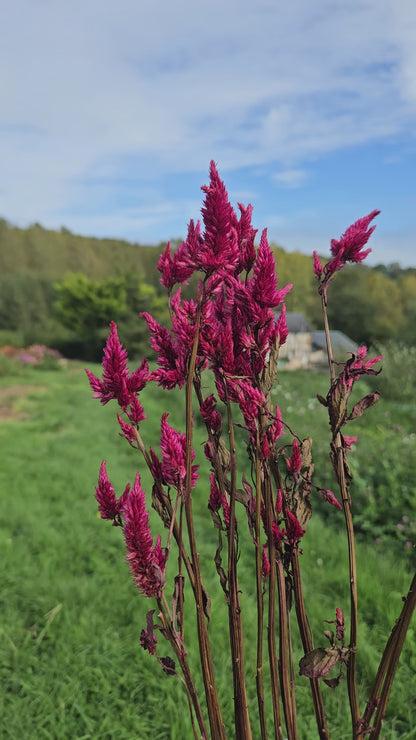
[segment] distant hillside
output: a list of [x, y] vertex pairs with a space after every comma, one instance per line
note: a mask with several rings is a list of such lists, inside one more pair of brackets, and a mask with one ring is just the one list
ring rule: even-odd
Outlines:
[[144, 246], [114, 239], [100, 239], [75, 235], [63, 227], [59, 232], [45, 229], [37, 223], [24, 230], [11, 225], [1, 218], [0, 223], [0, 274], [17, 273], [35, 275], [43, 278], [55, 280], [60, 278], [67, 272], [83, 272], [87, 277], [98, 279], [132, 272], [140, 276], [149, 274], [155, 270], [158, 258], [163, 246], [158, 247]]
[[[155, 297], [165, 304], [164, 291], [160, 285], [157, 262], [165, 244], [154, 247], [113, 239], [101, 239], [76, 235], [64, 228], [59, 231], [48, 230], [37, 224], [22, 230], [0, 219], [0, 330], [23, 328], [24, 336], [38, 336], [31, 327], [35, 324], [44, 333], [42, 322], [36, 318], [36, 311], [42, 304], [41, 315], [52, 316], [55, 297], [56, 284], [70, 273], [81, 273], [91, 280], [100, 281], [119, 277], [124, 280], [139, 281], [128, 288], [129, 295], [139, 290], [141, 301], [151, 285]], [[394, 338], [416, 346], [416, 269], [402, 270], [398, 264], [370, 268], [364, 265], [349, 266], [336, 276], [335, 287], [330, 293], [329, 316], [333, 328], [341, 330], [357, 342], [366, 344], [382, 342]], [[279, 287], [292, 283], [293, 287], [286, 299], [287, 310], [304, 313], [316, 328], [322, 328], [321, 308], [312, 265], [312, 257], [297, 252], [289, 253], [280, 247], [272, 245], [276, 260]], [[195, 285], [184, 289], [184, 294], [189, 295]]]

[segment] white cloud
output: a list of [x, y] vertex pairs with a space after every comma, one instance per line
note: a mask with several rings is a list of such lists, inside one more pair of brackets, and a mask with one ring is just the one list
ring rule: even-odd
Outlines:
[[[162, 0], [152, 3], [133, 0], [72, 0], [68, 3], [45, 0], [16, 0], [3, 8], [0, 77], [2, 95], [0, 151], [2, 170], [0, 185], [0, 213], [13, 220], [39, 220], [47, 223], [71, 212], [73, 220], [82, 200], [99, 209], [100, 199], [117, 192], [117, 182], [136, 171], [138, 210], [127, 211], [115, 201], [101, 221], [110, 226], [112, 209], [115, 226], [124, 214], [132, 228], [141, 223], [140, 210], [150, 229], [155, 207], [163, 224], [169, 213], [165, 196], [157, 192], [157, 184], [167, 173], [206, 172], [211, 157], [220, 163], [222, 173], [244, 167], [271, 167], [280, 183], [293, 186], [303, 183], [310, 163], [332, 151], [404, 134], [413, 136], [416, 112], [416, 5], [405, 0], [319, 0], [293, 0], [290, 4], [281, 0], [211, 0], [210, 4], [197, 0]], [[77, 222], [95, 225], [99, 217], [82, 213]]]
[[299, 187], [304, 184], [308, 176], [308, 171], [300, 169], [292, 168], [275, 173], [271, 178], [277, 183], [290, 188], [295, 188]]

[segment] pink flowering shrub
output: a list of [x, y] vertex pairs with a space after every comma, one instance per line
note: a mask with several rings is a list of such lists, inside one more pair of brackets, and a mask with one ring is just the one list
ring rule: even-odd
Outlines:
[[[208, 186], [203, 187], [202, 223], [190, 222], [186, 239], [173, 254], [169, 243], [159, 261], [161, 281], [168, 293], [171, 327], [161, 326], [149, 313], [144, 313], [158, 365], [152, 370], [145, 359], [135, 371], [129, 371], [127, 351], [121, 344], [114, 321], [104, 351], [102, 380], [86, 370], [93, 394], [103, 405], [115, 400], [120, 434], [141, 456], [154, 481], [151, 493], [143, 491], [139, 472], [118, 499], [102, 462], [95, 494], [101, 516], [122, 529], [130, 571], [139, 591], [157, 605], [149, 611], [139, 641], [167, 674], [179, 676], [187, 693], [195, 737], [222, 739], [227, 736], [216, 686], [208, 629], [210, 600], [203, 583], [192, 504], [194, 492], [205, 495], [193, 442], [193, 398], [207, 433], [203, 452], [210, 468], [209, 490], [205, 492], [208, 516], [219, 537], [214, 560], [228, 615], [234, 701], [234, 729], [237, 739], [267, 738], [263, 664], [267, 660], [276, 739], [297, 738], [297, 711], [289, 614], [293, 603], [304, 651], [297, 673], [309, 679], [320, 739], [330, 737], [319, 680], [335, 689], [346, 669], [353, 738], [379, 738], [392, 678], [416, 598], [411, 590], [385, 650], [366, 708], [360, 712], [356, 690], [357, 610], [356, 577], [348, 453], [356, 438], [346, 433], [345, 427], [378, 400], [378, 393], [370, 393], [350, 407], [352, 389], [362, 376], [377, 374], [380, 357], [368, 358], [365, 346], [340, 367], [333, 362], [326, 310], [329, 287], [336, 273], [349, 262], [361, 262], [370, 250], [363, 250], [375, 226], [368, 228], [378, 210], [353, 224], [339, 240], [331, 240], [331, 259], [324, 267], [315, 253], [314, 264], [326, 327], [330, 381], [328, 394], [318, 399], [327, 408], [331, 434], [330, 453], [339, 494], [319, 486], [312, 459], [312, 441], [296, 434], [271, 400], [271, 390], [277, 378], [279, 349], [288, 337], [284, 300], [292, 285], [280, 286], [265, 229], [256, 249], [251, 206], [239, 205], [236, 214], [213, 162]], [[330, 647], [314, 647], [303, 597], [299, 559], [315, 495], [344, 514], [348, 539], [350, 599], [348, 620], [335, 604], [334, 630], [324, 631]], [[258, 710], [254, 718], [248, 711], [242, 617], [244, 606], [238, 579], [239, 531], [247, 525], [255, 567], [258, 617], [256, 679]], [[138, 394], [151, 382], [168, 391], [176, 387], [184, 391], [184, 430], [172, 428], [167, 411], [161, 414], [159, 451], [145, 445], [140, 425], [146, 416]], [[205, 695], [201, 698], [189, 666], [183, 607], [186, 590], [195, 600], [200, 659]], [[166, 564], [172, 556], [177, 566], [172, 599], [166, 597]], [[149, 524], [149, 505], [153, 506], [163, 522], [165, 533], [152, 533]], [[198, 276], [196, 295], [192, 300], [184, 300], [180, 289], [194, 275]], [[238, 460], [235, 433], [237, 423], [245, 433], [247, 453]], [[171, 655], [160, 656], [162, 642], [169, 644]], [[291, 444], [281, 442], [284, 428], [291, 434]], [[262, 655], [267, 634], [267, 659]], [[334, 668], [339, 675], [326, 678]], [[204, 383], [206, 373], [213, 382]]]

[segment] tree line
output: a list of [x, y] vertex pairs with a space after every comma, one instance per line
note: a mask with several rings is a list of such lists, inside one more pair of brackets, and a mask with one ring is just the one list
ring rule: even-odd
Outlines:
[[[60, 231], [46, 230], [37, 223], [23, 230], [0, 219], [0, 345], [11, 344], [24, 346], [36, 342], [59, 348], [65, 356], [98, 359], [110, 320], [117, 320], [121, 338], [139, 354], [147, 351], [147, 327], [139, 317], [141, 311], [149, 311], [161, 322], [168, 321], [165, 291], [160, 284], [157, 261], [166, 244], [155, 247], [113, 239], [101, 239], [76, 235], [63, 227]], [[329, 315], [332, 327], [341, 330], [357, 342], [376, 345], [393, 340], [412, 346], [416, 345], [416, 269], [402, 269], [395, 263], [372, 268], [362, 265], [350, 266], [337, 277], [337, 289], [333, 292]], [[305, 314], [312, 325], [321, 329], [321, 311], [311, 257], [297, 252], [290, 253], [275, 245], [274, 249], [280, 286], [293, 282], [293, 288], [286, 298], [287, 309]]]

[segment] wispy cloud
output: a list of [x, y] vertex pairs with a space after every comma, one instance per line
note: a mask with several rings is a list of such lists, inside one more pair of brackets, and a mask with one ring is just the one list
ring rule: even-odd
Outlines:
[[[416, 118], [416, 4], [403, 0], [353, 0], [349, 2], [294, 0], [289, 4], [279, 0], [213, 0], [209, 3], [184, 0], [143, 3], [136, 0], [73, 0], [69, 3], [54, 3], [49, 0], [16, 0], [3, 9], [3, 36], [0, 51], [0, 83], [4, 91], [0, 116], [0, 154], [2, 162], [0, 212], [13, 221], [42, 220], [53, 226], [69, 213], [73, 223], [96, 225], [101, 206], [103, 228], [127, 218], [130, 229], [146, 222], [147, 228], [137, 238], [150, 234], [158, 219], [161, 229], [170, 222], [169, 211], [175, 211], [175, 191], [169, 197], [160, 188], [166, 177], [189, 175], [205, 176], [210, 158], [215, 158], [224, 174], [261, 168], [280, 187], [297, 187], [306, 183], [311, 166], [333, 152], [413, 134]], [[252, 188], [251, 183], [240, 183], [235, 189]]]
[[287, 169], [276, 173], [272, 176], [274, 181], [278, 184], [284, 186], [291, 188], [296, 188], [302, 186], [308, 178], [308, 172], [305, 170], [293, 168], [291, 169]]

